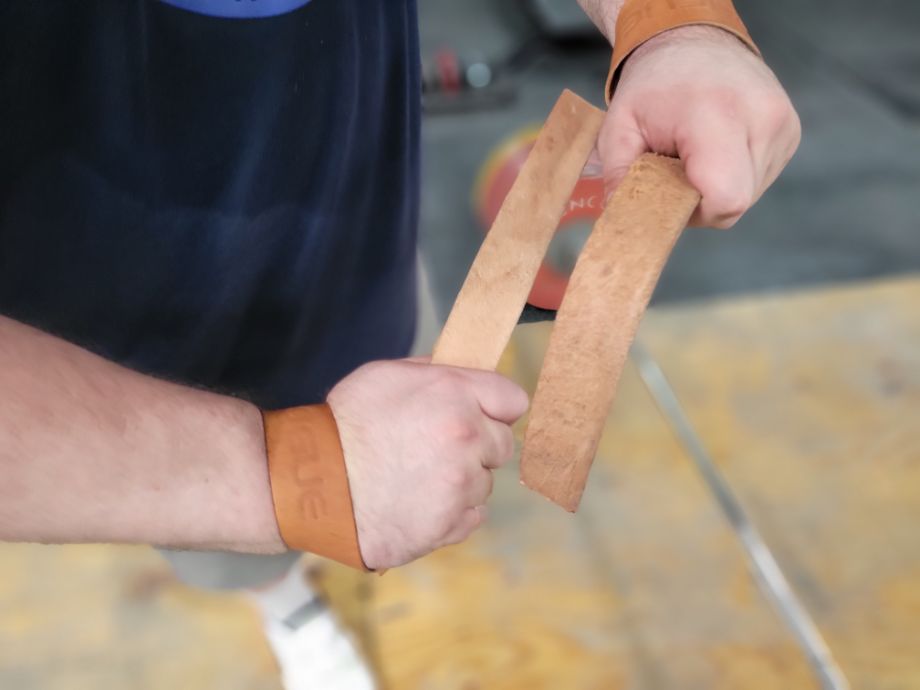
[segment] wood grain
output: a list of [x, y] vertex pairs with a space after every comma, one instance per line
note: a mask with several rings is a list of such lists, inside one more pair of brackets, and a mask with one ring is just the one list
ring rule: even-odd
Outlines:
[[700, 198], [686, 179], [680, 162], [674, 159], [647, 154], [634, 163], [598, 221], [576, 265], [554, 327], [535, 394], [521, 460], [521, 482], [573, 513], [577, 509], [631, 342], [669, 254]]
[[433, 353], [432, 363], [490, 370], [495, 368], [517, 322], [535, 278], [571, 193], [594, 146], [604, 113], [566, 89], [557, 101], [482, 245], [462, 287]]
[[[634, 369], [627, 362], [580, 510], [564, 520], [555, 506], [520, 492], [517, 477], [499, 470], [487, 523], [464, 545], [443, 549], [379, 580], [370, 615], [377, 633], [384, 689], [393, 690], [819, 690], [804, 658], [752, 581], [743, 552], [693, 466], [645, 390]], [[648, 311], [639, 334], [665, 371], [707, 447], [730, 480], [822, 630], [855, 690], [915, 690], [920, 687], [920, 484], [920, 309], [920, 276], [905, 279], [688, 303]], [[533, 390], [550, 334], [550, 323], [517, 328], [499, 370]]]
[[[686, 455], [627, 364], [581, 507], [571, 519], [561, 519], [556, 507], [520, 491], [516, 475], [499, 471], [488, 522], [466, 544], [444, 549], [381, 578], [334, 566], [322, 580], [341, 620], [373, 633], [381, 686], [387, 690], [817, 690], [806, 663], [749, 578], [744, 556]], [[641, 339], [663, 367], [699, 434], [744, 503], [827, 638], [853, 687], [859, 690], [915, 690], [920, 687], [920, 463], [920, 275], [892, 280], [692, 303], [650, 310], [641, 326]], [[107, 690], [198, 687], [225, 690], [280, 690], [278, 673], [255, 613], [240, 596], [194, 590], [175, 583], [161, 558], [145, 547], [0, 545], [0, 688], [20, 690]], [[549, 323], [518, 328], [498, 368], [532, 391], [549, 337]]]

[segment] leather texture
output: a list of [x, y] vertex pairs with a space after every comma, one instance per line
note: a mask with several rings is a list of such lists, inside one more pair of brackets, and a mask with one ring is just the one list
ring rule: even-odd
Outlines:
[[521, 482], [571, 512], [577, 510], [628, 352], [644, 312], [665, 263], [701, 196], [688, 182], [679, 160], [645, 153], [633, 165], [608, 202], [578, 260], [556, 319], [532, 404], [521, 457]]
[[730, 0], [627, 0], [620, 12], [617, 19], [613, 53], [604, 96], [609, 105], [622, 63], [641, 44], [669, 29], [691, 25], [711, 25], [732, 33], [759, 56], [759, 51]]
[[604, 113], [566, 89], [557, 101], [482, 244], [452, 309], [432, 355], [432, 363], [488, 370], [494, 370], [520, 316], [540, 265], [564, 211], [566, 203], [595, 144]]
[[361, 570], [367, 570], [361, 557], [349, 484], [337, 425], [329, 405], [322, 404], [263, 412], [263, 417], [271, 487], [276, 517], [282, 538], [289, 548], [320, 555]]

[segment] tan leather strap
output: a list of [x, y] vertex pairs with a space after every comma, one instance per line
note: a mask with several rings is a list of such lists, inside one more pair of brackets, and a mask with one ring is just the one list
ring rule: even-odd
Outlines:
[[678, 160], [646, 153], [633, 164], [627, 175], [608, 202], [576, 264], [552, 332], [532, 406], [521, 458], [521, 482], [570, 511], [577, 509], [627, 355], [642, 316], [668, 256], [700, 199], [698, 192], [688, 183]]
[[538, 270], [564, 211], [566, 203], [595, 144], [604, 113], [566, 89], [557, 101], [481, 247], [469, 272], [434, 350], [432, 359], [434, 363], [490, 370], [495, 368], [522, 311]]
[[736, 11], [731, 0], [626, 0], [617, 18], [613, 53], [605, 91], [606, 99], [609, 104], [615, 87], [619, 69], [624, 61], [638, 46], [664, 31], [682, 26], [693, 25], [708, 25], [718, 27], [735, 35], [759, 56], [760, 53]]
[[[608, 203], [576, 265], [555, 324], [533, 402], [521, 462], [521, 481], [571, 511], [577, 508], [629, 348], [666, 259], [698, 203], [700, 195], [689, 185], [678, 160], [647, 154], [639, 158]], [[566, 90], [559, 99], [474, 262], [435, 349], [432, 362], [494, 370], [509, 339], [568, 198], [589, 155], [603, 119], [603, 113]]]
[[276, 516], [282, 538], [289, 548], [321, 555], [358, 569], [366, 570], [360, 552], [348, 479], [337, 426], [330, 407], [323, 404], [263, 412], [265, 435], [272, 494]]

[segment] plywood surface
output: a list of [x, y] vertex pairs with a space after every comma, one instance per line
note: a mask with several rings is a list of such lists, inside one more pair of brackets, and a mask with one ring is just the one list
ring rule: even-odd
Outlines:
[[[374, 609], [384, 675], [392, 688], [445, 689], [504, 688], [814, 688], [807, 665], [750, 580], [741, 550], [630, 366], [608, 424], [580, 512], [572, 518], [516, 485], [513, 469], [501, 475], [490, 526], [469, 543], [388, 575], [377, 586]], [[828, 639], [855, 688], [894, 690], [920, 687], [920, 429], [920, 280], [909, 280], [653, 311], [639, 335], [661, 363], [704, 441], [741, 496]], [[518, 329], [504, 366], [517, 380], [533, 384], [549, 327]]]
[[786, 297], [711, 305], [701, 310], [675, 310], [651, 315], [647, 342], [665, 367], [696, 426], [775, 551], [801, 596], [814, 612], [854, 689], [920, 688], [920, 406], [920, 281], [911, 279]]
[[154, 552], [146, 547], [0, 545], [0, 688], [14, 690], [164, 690], [176, 688], [218, 688], [222, 690], [280, 690], [273, 658], [262, 636], [256, 614], [241, 597], [189, 590], [176, 582], [167, 564]]
[[[632, 369], [627, 367], [579, 513], [573, 517], [517, 484], [516, 467], [499, 473], [489, 526], [471, 541], [379, 578], [327, 570], [325, 581], [344, 616], [372, 648], [375, 662], [389, 690], [628, 690], [814, 689], [807, 664], [749, 579], [741, 550]], [[704, 442], [761, 528], [857, 690], [912, 690], [920, 685], [920, 324], [920, 278], [651, 311], [639, 336], [661, 364]], [[193, 592], [175, 582], [157, 555], [145, 548], [4, 546], [0, 546], [0, 687], [24, 690], [205, 687], [230, 690], [279, 688], [277, 674], [253, 612], [240, 597]], [[501, 366], [519, 380], [533, 387], [547, 334], [546, 326], [519, 328]]]

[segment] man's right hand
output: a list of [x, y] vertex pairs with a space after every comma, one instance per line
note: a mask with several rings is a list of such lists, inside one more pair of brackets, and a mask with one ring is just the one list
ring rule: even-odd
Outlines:
[[528, 409], [528, 397], [520, 387], [496, 373], [404, 361], [373, 362], [360, 368], [338, 384], [327, 397], [339, 428], [349, 480], [362, 558], [370, 569], [383, 569], [403, 565], [441, 547], [463, 541], [481, 524], [492, 487], [492, 470], [506, 463], [513, 455], [513, 437], [510, 425]]

